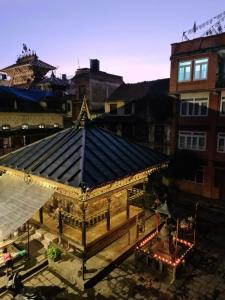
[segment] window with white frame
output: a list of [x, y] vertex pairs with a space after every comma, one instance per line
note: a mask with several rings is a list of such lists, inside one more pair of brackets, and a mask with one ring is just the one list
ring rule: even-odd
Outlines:
[[207, 79], [208, 67], [208, 58], [203, 58], [199, 59], [196, 59], [194, 62], [194, 80], [205, 80]]
[[189, 99], [182, 99], [180, 103], [180, 115], [183, 116], [207, 116], [208, 114], [208, 98], [193, 98]]
[[184, 62], [179, 62], [178, 75], [178, 80], [179, 82], [186, 81], [190, 81], [191, 79], [191, 71], [192, 61], [182, 61]]
[[205, 151], [206, 147], [206, 133], [202, 132], [194, 132], [184, 131], [180, 131], [179, 133], [178, 148], [180, 149], [184, 149], [200, 151]]
[[223, 133], [218, 133], [217, 140], [217, 152], [224, 153], [225, 153], [225, 132]]
[[225, 97], [222, 97], [221, 100], [221, 105], [220, 114], [224, 116], [225, 116]]
[[203, 167], [199, 167], [197, 171], [193, 174], [185, 177], [185, 179], [194, 183], [200, 184], [204, 183], [204, 174]]

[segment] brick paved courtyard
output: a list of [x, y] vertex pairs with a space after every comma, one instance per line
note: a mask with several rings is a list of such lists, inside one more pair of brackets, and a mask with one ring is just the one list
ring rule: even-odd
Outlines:
[[[100, 282], [92, 289], [87, 292], [82, 292], [74, 289], [62, 281], [46, 269], [27, 281], [25, 285], [40, 286], [47, 298], [46, 299], [124, 299], [130, 299], [165, 300], [169, 299], [198, 300], [225, 300], [225, 228], [223, 220], [216, 218], [212, 218], [214, 222], [210, 223], [205, 221], [199, 224], [198, 243], [197, 249], [191, 256], [186, 263], [185, 272], [178, 274], [178, 278], [175, 283], [171, 285], [162, 278], [155, 276], [150, 267], [140, 263], [135, 267], [133, 255], [108, 275], [107, 277]], [[0, 298], [4, 300], [12, 299], [9, 295], [5, 295]]]

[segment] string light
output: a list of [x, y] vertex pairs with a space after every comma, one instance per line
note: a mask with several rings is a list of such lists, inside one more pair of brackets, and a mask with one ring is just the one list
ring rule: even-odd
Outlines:
[[[179, 264], [183, 262], [184, 258], [187, 254], [194, 246], [194, 244], [185, 240], [177, 238], [176, 240], [181, 244], [182, 244], [189, 248], [179, 257], [178, 257], [175, 259], [169, 259], [164, 257], [164, 256], [154, 253], [152, 257], [159, 261], [160, 261], [173, 267], [177, 267]], [[136, 248], [139, 252], [141, 252], [150, 256], [150, 252], [143, 249], [140, 249], [145, 245], [157, 235], [159, 233], [156, 231], [150, 235], [141, 242]]]
[[136, 249], [140, 249], [138, 248], [142, 247], [151, 240], [157, 235], [157, 231], [156, 231], [150, 235], [143, 240], [136, 248]]

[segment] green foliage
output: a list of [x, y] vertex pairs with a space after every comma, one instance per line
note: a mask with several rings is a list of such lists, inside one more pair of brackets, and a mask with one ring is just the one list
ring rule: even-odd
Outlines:
[[61, 250], [57, 247], [53, 245], [49, 245], [47, 251], [47, 257], [52, 260], [55, 261], [59, 260], [61, 257]]

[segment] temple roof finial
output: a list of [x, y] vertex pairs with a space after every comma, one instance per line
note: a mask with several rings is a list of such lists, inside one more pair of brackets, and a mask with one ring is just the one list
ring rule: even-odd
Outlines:
[[87, 100], [86, 96], [84, 96], [80, 111], [77, 121], [78, 121], [78, 127], [84, 127], [87, 122], [91, 119], [91, 117], [88, 106], [87, 101]]

